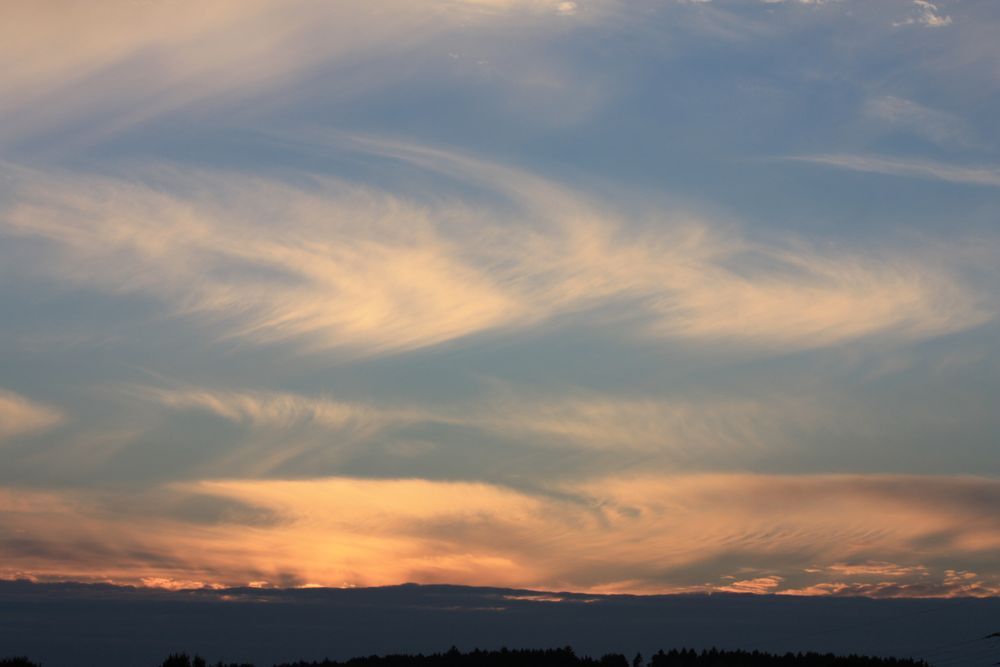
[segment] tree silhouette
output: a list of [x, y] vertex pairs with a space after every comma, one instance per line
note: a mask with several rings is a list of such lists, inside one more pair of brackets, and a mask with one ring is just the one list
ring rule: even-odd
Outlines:
[[[476, 649], [464, 653], [454, 646], [444, 653], [407, 655], [403, 654], [357, 657], [342, 661], [325, 659], [321, 661], [284, 663], [273, 667], [930, 667], [924, 660], [873, 657], [853, 655], [839, 656], [828, 653], [788, 653], [780, 655], [754, 651], [708, 649], [699, 652], [691, 649], [658, 650], [647, 663], [639, 653], [630, 661], [622, 654], [606, 654], [598, 659], [577, 655], [571, 647], [552, 649], [502, 649], [487, 651]], [[208, 667], [205, 659], [198, 655], [191, 656], [186, 653], [172, 653], [158, 667]], [[0, 667], [42, 667], [25, 657], [0, 658]], [[212, 667], [255, 667], [245, 663], [224, 663], [220, 661]]]
[[24, 656], [13, 657], [0, 659], [0, 667], [41, 667], [38, 664], [33, 662]]
[[179, 653], [177, 654], [170, 654], [166, 660], [162, 663], [160, 667], [206, 667], [206, 660], [197, 654], [192, 658], [185, 653]]

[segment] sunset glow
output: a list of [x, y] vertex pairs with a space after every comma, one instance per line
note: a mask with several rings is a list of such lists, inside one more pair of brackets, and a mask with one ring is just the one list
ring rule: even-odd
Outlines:
[[14, 2], [0, 9], [0, 420], [0, 579], [117, 583], [174, 590], [205, 587], [363, 587], [418, 582], [598, 593], [716, 592], [821, 596], [938, 597], [1000, 595], [1000, 127], [1000, 2], [904, 0], [489, 0]]

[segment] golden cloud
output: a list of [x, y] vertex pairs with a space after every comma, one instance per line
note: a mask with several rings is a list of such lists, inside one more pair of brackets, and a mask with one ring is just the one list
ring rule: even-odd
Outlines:
[[[841, 476], [788, 476], [733, 474], [604, 478], [531, 493], [480, 483], [413, 479], [215, 480], [172, 485], [163, 490], [182, 498], [188, 495], [268, 512], [272, 519], [247, 521], [238, 513], [212, 513], [210, 519], [149, 511], [142, 522], [125, 509], [135, 500], [109, 492], [4, 491], [0, 502], [7, 570], [39, 578], [92, 576], [120, 582], [195, 581], [215, 585], [267, 581], [273, 584], [376, 585], [409, 581], [501, 585], [558, 590], [648, 592], [688, 590], [828, 594], [857, 592], [874, 595], [990, 595], [1000, 591], [1000, 573], [991, 570], [974, 573], [965, 563], [986, 563], [1000, 546], [1000, 527], [993, 511], [998, 482], [978, 477]], [[926, 540], [943, 532], [952, 534], [948, 542]], [[870, 563], [858, 570], [843, 564]], [[880, 557], [873, 568], [866, 556]]]

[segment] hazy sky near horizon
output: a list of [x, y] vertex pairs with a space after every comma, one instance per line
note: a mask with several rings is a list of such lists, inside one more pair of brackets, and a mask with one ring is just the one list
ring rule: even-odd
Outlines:
[[605, 592], [734, 591], [807, 594], [996, 595], [1000, 592], [1000, 162], [1000, 4], [992, 0], [689, 0], [53, 1], [14, 0], [0, 9], [0, 578], [103, 581], [171, 587], [238, 584], [360, 586], [417, 581]]

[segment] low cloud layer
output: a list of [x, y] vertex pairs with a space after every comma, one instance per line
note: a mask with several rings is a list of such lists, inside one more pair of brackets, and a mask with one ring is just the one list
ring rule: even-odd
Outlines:
[[[410, 581], [540, 587], [597, 592], [731, 591], [795, 594], [898, 596], [997, 595], [1000, 585], [990, 565], [1000, 542], [1000, 528], [994, 511], [1000, 490], [995, 480], [974, 477], [846, 476], [764, 476], [738, 474], [605, 478], [551, 489], [554, 493], [528, 494], [481, 483], [394, 479], [331, 478], [299, 481], [223, 480], [171, 485], [143, 505], [143, 495], [115, 499], [114, 491], [57, 493], [6, 490], [0, 524], [4, 528], [5, 576], [58, 577], [136, 583], [139, 571], [151, 585], [248, 585], [376, 585]], [[134, 531], [132, 513], [119, 509], [124, 500], [145, 515], [143, 531]], [[960, 569], [955, 563], [979, 563], [987, 572]]]

